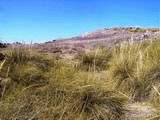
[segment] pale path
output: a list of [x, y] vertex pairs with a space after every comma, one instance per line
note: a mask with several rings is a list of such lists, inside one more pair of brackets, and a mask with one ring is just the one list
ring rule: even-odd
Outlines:
[[133, 103], [128, 105], [129, 112], [126, 112], [125, 116], [127, 116], [125, 117], [129, 119], [127, 120], [151, 120], [149, 119], [160, 117], [157, 113], [156, 115], [154, 108], [153, 108], [149, 105], [146, 103]]

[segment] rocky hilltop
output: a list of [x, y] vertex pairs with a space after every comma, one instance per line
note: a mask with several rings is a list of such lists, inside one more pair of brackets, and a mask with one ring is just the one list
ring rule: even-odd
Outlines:
[[90, 49], [88, 48], [93, 48], [98, 45], [101, 44], [106, 45], [104, 46], [109, 46], [119, 42], [128, 40], [132, 39], [133, 41], [137, 41], [152, 40], [160, 38], [160, 28], [148, 28], [130, 27], [117, 27], [113, 28], [106, 28], [86, 33], [83, 34], [75, 37], [62, 39], [57, 39], [43, 43], [44, 44], [38, 44], [38, 48], [42, 50], [43, 51], [60, 52], [64, 53], [69, 51], [70, 54], [78, 49], [85, 48]]

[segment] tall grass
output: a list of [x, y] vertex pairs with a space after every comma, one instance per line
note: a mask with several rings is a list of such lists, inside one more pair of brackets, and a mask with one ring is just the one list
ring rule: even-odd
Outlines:
[[150, 94], [150, 99], [149, 97], [150, 102], [157, 111], [158, 114], [160, 114], [160, 84], [157, 85], [153, 86], [152, 85], [152, 90]]
[[157, 84], [158, 84], [159, 78], [159, 56], [160, 58], [159, 52], [160, 54], [159, 47], [160, 43], [157, 39], [157, 41], [151, 41], [134, 43], [130, 42], [119, 44], [121, 45], [116, 45], [113, 49], [113, 54], [111, 59], [109, 63], [109, 73], [112, 79], [116, 82], [118, 90], [135, 100], [142, 101], [148, 100], [148, 95], [149, 97], [152, 87], [152, 85]]
[[6, 61], [2, 67], [0, 75], [2, 79], [0, 83], [0, 95], [1, 100], [0, 105], [0, 119], [57, 119], [55, 120], [64, 119], [68, 120], [73, 119], [79, 119], [83, 120], [88, 119], [98, 120], [103, 119], [113, 119], [111, 120], [122, 119], [124, 116], [126, 99], [114, 90], [112, 86], [105, 80], [92, 75], [92, 73], [84, 71], [80, 71], [72, 66], [68, 67], [68, 63], [63, 62], [55, 59], [50, 55], [43, 54], [32, 51], [29, 49], [13, 49], [6, 52]]
[[[131, 41], [117, 44], [109, 48], [99, 47], [93, 50], [87, 51], [71, 61], [72, 65], [68, 63], [68, 60], [58, 60], [49, 54], [40, 53], [26, 48], [13, 49], [9, 50], [5, 53], [6, 59], [1, 61], [1, 66], [0, 79], [0, 119], [38, 119], [72, 120], [110, 120], [125, 119], [126, 105], [130, 102], [149, 102], [157, 111], [158, 114], [160, 110], [159, 102], [160, 98], [159, 92], [160, 80], [160, 40], [151, 41], [135, 42]], [[78, 65], [75, 61], [79, 61]]]
[[92, 71], [100, 71], [106, 69], [108, 66], [108, 62], [111, 56], [111, 50], [110, 52], [109, 48], [98, 46], [96, 49], [92, 50], [85, 51], [85, 53], [79, 54], [77, 58], [79, 59], [79, 63], [78, 68], [82, 68], [83, 70]]
[[140, 50], [141, 44], [137, 44], [130, 42], [126, 43], [122, 43], [118, 45], [116, 45], [113, 49], [113, 54], [111, 59], [109, 63], [110, 68], [109, 69], [109, 73], [112, 79], [115, 80], [115, 81], [117, 85], [117, 89], [132, 97], [133, 95], [134, 97], [134, 85], [135, 87], [139, 84], [137, 80], [135, 80], [135, 70], [138, 66], [139, 68], [138, 62], [140, 57], [139, 52], [140, 54]]

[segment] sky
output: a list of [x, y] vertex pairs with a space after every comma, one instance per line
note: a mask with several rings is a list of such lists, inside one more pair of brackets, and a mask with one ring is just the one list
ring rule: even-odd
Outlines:
[[125, 26], [125, 27], [129, 26], [138, 27], [136, 26], [143, 27], [160, 27], [160, 0], [0, 0], [0, 40], [7, 43], [20, 42], [30, 43], [31, 42], [37, 43], [41, 43], [52, 40], [58, 38], [67, 38], [79, 35], [80, 34], [98, 29], [116, 27]]

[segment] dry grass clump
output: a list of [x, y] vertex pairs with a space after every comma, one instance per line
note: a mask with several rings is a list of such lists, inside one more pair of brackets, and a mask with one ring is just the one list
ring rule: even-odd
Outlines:
[[118, 119], [122, 119], [123, 116], [125, 111], [124, 105], [125, 103], [125, 99], [115, 92], [111, 90], [108, 88], [104, 87], [104, 83], [101, 83], [101, 81], [94, 80], [94, 78], [88, 76], [84, 76], [83, 74], [83, 78], [84, 79], [80, 78], [79, 83], [80, 84], [72, 93], [71, 99], [69, 105], [69, 111], [71, 111], [71, 116], [75, 115], [75, 119], [78, 117], [82, 119], [98, 119], [96, 120], [102, 119], [106, 119], [110, 120], [111, 119], [115, 120]]
[[129, 30], [132, 32], [146, 32], [147, 30], [152, 32], [156, 32], [160, 31], [160, 29], [158, 28], [147, 28], [143, 29], [145, 28], [136, 27], [136, 28]]
[[51, 67], [55, 67], [55, 60], [48, 55], [42, 55], [39, 53], [35, 53], [30, 51], [30, 49], [14, 49], [10, 50], [5, 53], [6, 57], [6, 59], [2, 66], [0, 74], [1, 79], [0, 86], [1, 90], [0, 93], [2, 96], [0, 97], [2, 97], [8, 94], [12, 88], [13, 85], [13, 87], [16, 85], [20, 85], [24, 87], [37, 84], [47, 84], [47, 79], [45, 76], [46, 72], [48, 72]]
[[0, 76], [5, 76], [6, 73], [9, 74], [13, 71], [14, 71], [14, 68], [18, 65], [26, 65], [27, 67], [27, 64], [31, 66], [32, 63], [34, 67], [35, 66], [39, 68], [36, 69], [39, 69], [45, 72], [46, 72], [52, 67], [56, 65], [55, 63], [55, 59], [50, 55], [44, 54], [43, 55], [40, 53], [35, 52], [28, 48], [14, 48], [9, 50], [5, 53], [6, 59], [6, 61], [4, 65], [3, 66], [2, 70], [0, 74], [2, 75]]
[[38, 53], [25, 49], [14, 49], [6, 53], [7, 60], [2, 67], [0, 75], [3, 78], [0, 82], [0, 100], [0, 119], [18, 119], [16, 120], [25, 119], [53, 119], [57, 120], [61, 119], [68, 120], [81, 119], [79, 120], [90, 119], [95, 120], [106, 119], [111, 120], [121, 119], [124, 117], [125, 105], [126, 99], [118, 94], [113, 88], [106, 80], [93, 76], [93, 73], [80, 71], [71, 66], [69, 68], [67, 64], [62, 62], [55, 59], [48, 55]]
[[159, 46], [160, 42], [159, 41], [155, 41], [148, 44], [147, 42], [139, 43], [134, 43], [130, 42], [128, 43], [124, 43], [118, 46], [116, 46], [111, 59], [109, 63], [109, 73], [112, 79], [116, 82], [118, 90], [119, 90], [123, 93], [129, 96], [133, 99], [135, 100], [142, 101], [147, 100], [149, 95], [152, 88], [152, 84], [156, 84], [160, 77], [159, 76], [159, 52], [160, 54], [158, 44]]
[[152, 90], [150, 94], [150, 100], [149, 98], [150, 102], [157, 111], [158, 114], [160, 114], [160, 84], [156, 84], [158, 85], [153, 85], [152, 88]]
[[124, 114], [125, 108], [124, 110], [125, 99], [121, 97], [116, 93], [112, 91], [107, 90], [107, 91], [99, 87], [99, 88], [92, 84], [93, 85], [77, 86], [77, 88], [73, 87], [69, 90], [63, 89], [55, 89], [49, 86], [33, 88], [29, 88], [21, 91], [16, 91], [16, 94], [12, 93], [5, 99], [0, 104], [1, 108], [0, 110], [2, 114], [0, 116], [1, 119], [56, 119], [67, 119], [65, 120], [74, 119], [82, 119], [80, 120], [87, 119], [94, 119], [92, 120], [106, 119], [110, 120], [110, 119], [114, 120], [122, 118]]
[[160, 41], [158, 40], [154, 40], [156, 41], [151, 41], [139, 43], [124, 43], [118, 46], [116, 45], [111, 59], [109, 62], [109, 67], [108, 74], [110, 75], [111, 79], [115, 81], [116, 87], [118, 91], [125, 95], [126, 95], [132, 99], [132, 101], [149, 102], [154, 106], [157, 111], [158, 115], [160, 113], [159, 110], [160, 106], [159, 105], [160, 91], [159, 87], [160, 77], [160, 50], [159, 45], [160, 47]]
[[133, 85], [134, 85], [136, 81], [134, 81], [134, 75], [135, 69], [137, 65], [137, 62], [139, 58], [139, 51], [140, 45], [136, 45], [135, 43], [130, 42], [128, 43], [123, 43], [119, 45], [116, 45], [113, 49], [113, 54], [111, 59], [109, 63], [109, 73], [112, 79], [115, 80], [116, 84], [117, 84], [117, 88], [123, 92], [125, 92], [127, 94], [132, 96], [134, 90]]
[[104, 47], [97, 47], [95, 50], [87, 51], [85, 53], [78, 55], [79, 63], [80, 61], [78, 68], [80, 68], [84, 70], [91, 71], [100, 71], [106, 69], [107, 65], [108, 67], [108, 62], [111, 56], [111, 51], [108, 49]]
[[76, 70], [69, 68], [62, 67], [58, 69], [53, 69], [53, 70], [50, 75], [52, 76], [49, 81], [50, 85], [54, 89], [60, 94], [62, 94], [64, 100], [63, 103], [63, 108], [61, 108], [60, 112], [64, 111], [63, 112], [63, 114], [58, 112], [58, 116], [63, 118], [64, 119], [71, 119], [69, 118], [76, 119], [116, 119], [122, 117], [124, 114], [125, 108], [124, 104], [126, 100], [124, 97], [118, 95], [109, 84], [107, 87], [107, 83], [100, 79], [98, 79], [91, 74], [87, 72], [80, 72]]
[[158, 28], [148, 28], [146, 29], [153, 32], [157, 32], [160, 31], [160, 29]]
[[[110, 120], [125, 119], [126, 106], [128, 100], [132, 99], [133, 102], [139, 101], [140, 102], [149, 102], [154, 106], [158, 113], [160, 113], [159, 105], [160, 95], [160, 84], [159, 86], [160, 78], [160, 40], [155, 41], [133, 42], [131, 41], [118, 44], [113, 46], [108, 49], [104, 47], [99, 47], [94, 50], [86, 52], [77, 58], [68, 63], [68, 58], [61, 60], [57, 60], [49, 54], [38, 53], [30, 49], [23, 48], [10, 50], [5, 53], [6, 59], [1, 61], [0, 82], [0, 119], [35, 119], [39, 120], [43, 119], [68, 120]], [[73, 64], [77, 61], [78, 58], [79, 63], [77, 67]]]
[[54, 58], [50, 55], [38, 53], [39, 52], [32, 51], [32, 49], [26, 48], [21, 48], [17, 49], [16, 48], [9, 50], [6, 54], [6, 56], [8, 60], [8, 63], [9, 61], [11, 65], [12, 63], [16, 64], [14, 63], [19, 64], [25, 64], [27, 62], [32, 62], [38, 66], [38, 67], [44, 71], [47, 71], [50, 67], [54, 66], [54, 62], [55, 62]]
[[40, 70], [35, 64], [31, 63], [27, 63], [24, 65], [17, 65], [13, 66], [15, 67], [13, 71], [11, 72], [10, 76], [12, 80], [18, 83], [19, 83], [24, 86], [28, 86], [34, 84], [44, 84], [48, 82], [45, 79], [45, 75], [44, 77], [43, 71]]
[[137, 27], [129, 31], [134, 32], [146, 32], [146, 29], [140, 28], [141, 27]]

